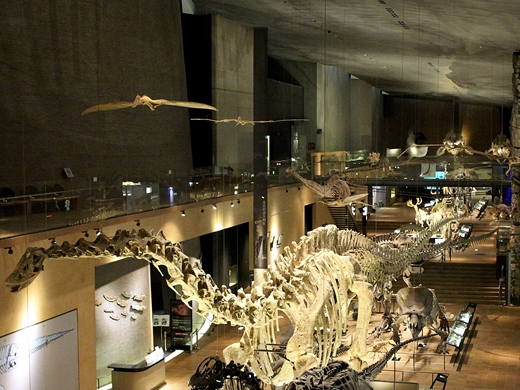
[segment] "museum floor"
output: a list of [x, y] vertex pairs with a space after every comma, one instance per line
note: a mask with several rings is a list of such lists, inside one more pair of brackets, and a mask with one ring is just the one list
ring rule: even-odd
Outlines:
[[[520, 389], [520, 307], [512, 307], [501, 306], [497, 304], [477, 305], [474, 318], [474, 330], [466, 341], [467, 348], [456, 363], [452, 362], [458, 351], [449, 346], [450, 354], [443, 357], [434, 353], [436, 345], [435, 338], [428, 342], [426, 347], [421, 349], [412, 344], [398, 353], [401, 358], [399, 362], [389, 362], [386, 369], [379, 375], [378, 380], [391, 380], [420, 383], [419, 389], [430, 388], [433, 378], [438, 373], [449, 374], [446, 389], [472, 389], [476, 390], [507, 389]], [[204, 358], [217, 355], [221, 358], [223, 349], [230, 344], [239, 340], [242, 332], [229, 326], [221, 325], [215, 327], [211, 334], [202, 338], [199, 343], [199, 349], [189, 353], [183, 353], [166, 364], [167, 385], [162, 390], [179, 390], [190, 389], [187, 383], [190, 377]], [[457, 254], [452, 257], [452, 262], [485, 262], [496, 263], [496, 247], [493, 241], [488, 241], [481, 246], [479, 251], [470, 251]], [[410, 210], [413, 219], [413, 210], [402, 207], [393, 207], [380, 209], [372, 218], [383, 225], [385, 221], [400, 220], [410, 222]], [[445, 303], [447, 312], [456, 316], [465, 305]], [[377, 325], [378, 319], [375, 314], [371, 326]], [[433, 389], [442, 389], [442, 383], [436, 383]], [[490, 221], [473, 221], [489, 225]], [[374, 353], [368, 358], [377, 358]]]

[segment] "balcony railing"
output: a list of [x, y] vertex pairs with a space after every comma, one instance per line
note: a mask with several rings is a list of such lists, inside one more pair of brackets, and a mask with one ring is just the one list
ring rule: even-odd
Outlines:
[[[255, 180], [252, 167], [242, 167], [233, 169], [229, 167], [196, 168], [184, 174], [163, 173], [146, 176], [123, 175], [116, 177], [69, 178], [56, 181], [15, 185], [0, 189], [0, 240], [33, 233], [105, 220], [112, 218], [253, 191]], [[321, 164], [343, 175], [350, 182], [362, 185], [387, 186], [398, 186], [431, 187], [438, 190], [441, 186], [506, 187], [511, 184], [504, 174], [508, 167], [486, 159], [463, 159], [434, 157], [425, 159], [397, 161], [387, 164], [382, 168], [361, 158], [344, 161], [332, 161], [328, 155]], [[295, 182], [294, 177], [284, 174], [291, 164], [290, 160], [270, 162], [268, 180], [269, 186], [278, 186]], [[313, 176], [305, 164], [297, 164], [293, 162], [291, 167], [304, 177], [322, 183], [327, 179], [327, 175]], [[320, 162], [312, 161], [313, 173]]]

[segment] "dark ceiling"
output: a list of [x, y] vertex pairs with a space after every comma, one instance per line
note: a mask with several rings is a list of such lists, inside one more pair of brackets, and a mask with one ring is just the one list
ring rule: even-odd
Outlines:
[[457, 99], [477, 103], [489, 103], [508, 106], [512, 102], [511, 81], [513, 52], [520, 50], [520, 1], [516, 0], [279, 0], [193, 0], [198, 14], [215, 13], [248, 27], [268, 27], [269, 55], [273, 57], [334, 65], [390, 94], [406, 94]]

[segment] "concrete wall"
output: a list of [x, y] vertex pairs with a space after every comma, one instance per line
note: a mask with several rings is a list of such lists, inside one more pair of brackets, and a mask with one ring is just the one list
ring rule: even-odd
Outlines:
[[[453, 130], [455, 125], [456, 104], [460, 104], [459, 113], [459, 118], [460, 129], [468, 145], [477, 150], [484, 151], [490, 147], [493, 140], [501, 131], [501, 120], [499, 107], [442, 101], [385, 96], [384, 101], [384, 117], [381, 129], [378, 135], [378, 150], [382, 152], [389, 148], [406, 148], [406, 142], [409, 131], [422, 132], [426, 137], [428, 143], [435, 144], [441, 144], [447, 133]], [[435, 152], [437, 148], [431, 148], [430, 154]]]
[[[253, 30], [239, 25], [215, 14], [212, 21], [213, 91], [213, 103], [220, 110], [216, 114], [216, 119], [225, 119], [241, 117], [247, 120], [253, 120]], [[215, 166], [230, 165], [235, 168], [239, 165], [252, 164], [253, 136], [253, 125], [237, 125], [233, 122], [215, 124]]]
[[322, 65], [319, 64], [317, 68], [317, 127], [322, 130], [322, 134], [317, 134], [317, 151], [330, 151], [349, 150], [350, 102], [350, 78], [349, 74], [335, 67]]
[[372, 151], [372, 139], [374, 108], [373, 100], [374, 98], [372, 91], [373, 87], [364, 81], [357, 79], [350, 79], [350, 112], [349, 141], [349, 150], [365, 150]]
[[186, 93], [179, 2], [172, 0], [130, 2], [118, 0], [106, 2], [85, 1], [77, 2], [64, 1], [40, 2], [14, 0], [0, 7], [0, 16], [3, 32], [0, 37], [2, 52], [0, 59], [0, 145], [4, 145], [0, 158], [0, 165], [9, 168], [0, 171], [0, 187], [22, 187], [26, 183], [63, 179], [63, 167], [70, 167], [77, 182], [95, 176], [102, 178], [124, 173], [130, 175], [156, 174], [170, 170], [183, 172], [191, 166], [191, 155], [188, 114], [185, 108], [163, 106], [152, 112], [146, 106], [82, 115], [82, 110], [99, 103], [133, 101], [137, 94], [146, 94], [155, 99], [186, 100]]
[[312, 153], [315, 150], [309, 150], [309, 144], [316, 145], [317, 139], [316, 129], [318, 128], [317, 123], [317, 63], [283, 60], [277, 60], [287, 73], [301, 85], [303, 92], [303, 117], [309, 121], [298, 123], [299, 138], [301, 145], [304, 149], [300, 152], [300, 156]]

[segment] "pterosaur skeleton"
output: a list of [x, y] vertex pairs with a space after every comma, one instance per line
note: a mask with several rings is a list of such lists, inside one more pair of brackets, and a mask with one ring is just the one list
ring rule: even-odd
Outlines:
[[236, 126], [241, 125], [245, 125], [249, 124], [256, 125], [254, 124], [268, 123], [285, 122], [304, 121], [308, 121], [308, 119], [290, 119], [268, 120], [246, 120], [241, 118], [243, 117], [239, 116], [236, 118], [219, 119], [203, 118], [191, 118], [191, 120], [204, 121], [210, 121], [216, 123], [230, 123], [235, 122]]
[[174, 101], [163, 99], [152, 99], [146, 95], [137, 95], [133, 101], [124, 101], [108, 103], [99, 104], [88, 108], [83, 111], [82, 115], [94, 112], [117, 110], [127, 108], [134, 108], [140, 105], [144, 105], [149, 107], [153, 112], [158, 106], [165, 105], [183, 107], [187, 108], [204, 109], [218, 111], [216, 107], [207, 104], [187, 101]]

